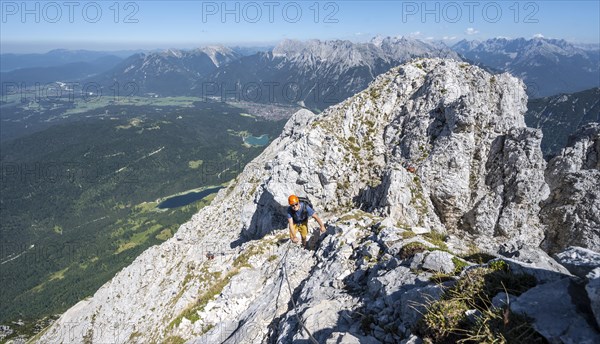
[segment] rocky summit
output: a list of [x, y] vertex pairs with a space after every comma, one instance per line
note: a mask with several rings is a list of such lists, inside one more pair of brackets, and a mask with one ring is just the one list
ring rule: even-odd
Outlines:
[[[94, 343], [294, 343], [405, 343], [503, 340], [507, 342], [600, 343], [598, 311], [600, 264], [598, 221], [598, 127], [586, 127], [547, 167], [540, 149], [541, 131], [525, 127], [526, 96], [524, 83], [508, 74], [493, 75], [466, 63], [440, 59], [417, 59], [377, 77], [367, 89], [317, 115], [303, 109], [292, 116], [279, 137], [224, 190], [165, 243], [150, 248], [96, 292], [94, 296], [78, 303], [35, 339], [39, 343], [89, 342]], [[308, 195], [327, 227], [326, 234], [313, 233], [308, 250], [289, 243], [285, 214], [288, 194]]]

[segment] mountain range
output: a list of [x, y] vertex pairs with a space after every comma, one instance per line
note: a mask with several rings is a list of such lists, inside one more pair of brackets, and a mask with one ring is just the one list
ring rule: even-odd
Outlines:
[[481, 42], [477, 41], [461, 41], [452, 46], [453, 50], [469, 61], [503, 71], [508, 72], [524, 80], [528, 88], [528, 95], [533, 98], [545, 97], [562, 93], [570, 93], [600, 86], [600, 49], [584, 49], [563, 40], [540, 38], [527, 39], [521, 38], [516, 39], [496, 38]]
[[153, 93], [165, 96], [190, 95], [190, 92], [196, 81], [216, 71], [219, 67], [237, 59], [241, 56], [229, 48], [210, 46], [189, 51], [171, 49], [156, 53], [142, 53], [131, 56], [109, 71], [89, 79], [84, 82], [95, 82], [105, 86], [114, 85], [125, 85], [130, 84], [135, 85], [135, 95]]
[[[370, 43], [352, 43], [348, 41], [326, 41], [312, 40], [304, 42], [292, 40], [285, 40], [268, 53], [261, 53], [236, 60], [200, 82], [200, 84], [209, 85], [213, 82], [220, 88], [222, 95], [229, 89], [239, 89], [242, 98], [266, 102], [298, 103], [303, 106], [320, 111], [331, 105], [336, 104], [363, 89], [378, 75], [403, 62], [415, 57], [459, 57], [447, 48], [439, 48], [419, 41], [402, 38], [375, 38]], [[257, 93], [252, 89], [255, 84], [262, 95], [256, 98]], [[246, 86], [249, 90], [247, 95], [243, 92]], [[195, 88], [204, 91], [200, 85]]]
[[134, 55], [111, 70], [87, 81], [106, 85], [132, 82], [137, 85], [140, 94], [179, 95], [190, 95], [259, 102], [293, 103], [321, 110], [344, 99], [365, 88], [375, 77], [392, 67], [413, 57], [459, 57], [447, 48], [440, 48], [419, 41], [402, 38], [378, 38], [369, 43], [352, 43], [348, 41], [302, 41], [285, 40], [269, 52], [260, 52], [247, 56], [242, 56], [227, 48], [217, 47], [186, 51], [172, 49], [164, 52]]
[[[600, 86], [600, 50], [591, 48], [586, 49], [563, 40], [539, 38], [529, 39], [511, 39], [497, 38], [484, 41], [461, 41], [452, 46], [403, 37], [378, 37], [363, 44], [337, 40], [329, 41], [310, 40], [306, 41], [284, 40], [269, 51], [235, 49], [214, 46], [192, 50], [171, 49], [161, 52], [136, 53], [112, 68], [88, 79], [79, 74], [84, 82], [97, 82], [108, 88], [133, 83], [137, 95], [154, 94], [163, 96], [192, 95], [205, 97], [228, 98], [260, 102], [292, 103], [319, 111], [341, 101], [363, 89], [378, 75], [397, 65], [416, 57], [435, 57], [464, 59], [495, 72], [506, 71], [525, 80], [530, 98], [536, 98], [563, 93], [570, 93]], [[2, 75], [3, 79], [17, 82], [31, 79], [31, 75], [38, 75], [38, 82], [63, 81], [71, 76], [60, 77], [60, 70], [21, 71], [24, 75]], [[56, 65], [58, 60], [69, 61], [98, 58], [100, 53], [54, 51], [46, 54], [47, 64]], [[2, 62], [9, 70], [16, 56], [3, 53]], [[39, 59], [26, 55], [25, 60]]]

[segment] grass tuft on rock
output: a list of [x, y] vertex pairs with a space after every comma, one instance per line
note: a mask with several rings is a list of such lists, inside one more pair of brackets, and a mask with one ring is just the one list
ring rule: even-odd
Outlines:
[[492, 260], [496, 258], [494, 255], [489, 254], [481, 252], [475, 252], [477, 253], [473, 253], [463, 256], [462, 257], [462, 258], [468, 261], [473, 262], [477, 264], [485, 264]]
[[455, 275], [459, 275], [465, 267], [467, 267], [469, 264], [465, 261], [457, 257], [452, 257], [452, 261], [455, 267], [454, 272]]
[[507, 264], [503, 260], [492, 261], [487, 267], [479, 267], [468, 271], [457, 281], [455, 285], [446, 291], [440, 300], [431, 303], [422, 317], [416, 325], [415, 332], [424, 338], [425, 342], [434, 343], [544, 343], [544, 339], [531, 327], [531, 320], [523, 315], [513, 313], [507, 308], [496, 308], [491, 305], [491, 301], [500, 291], [517, 296], [536, 285], [536, 281], [533, 276], [525, 274], [514, 274], [510, 272]]
[[406, 240], [407, 239], [409, 239], [415, 237], [416, 235], [417, 234], [412, 231], [408, 230], [401, 233], [402, 238]]
[[412, 242], [403, 246], [400, 250], [398, 254], [400, 259], [407, 259], [412, 258], [415, 254], [426, 251], [428, 249], [427, 248], [423, 243], [419, 242]]
[[432, 231], [433, 232], [425, 233], [423, 236], [428, 239], [429, 243], [430, 242], [441, 249], [448, 252], [448, 248], [445, 242], [447, 239], [447, 235], [443, 233]]
[[168, 344], [182, 344], [186, 342], [186, 340], [179, 336], [171, 336], [167, 338], [166, 338], [163, 343]]

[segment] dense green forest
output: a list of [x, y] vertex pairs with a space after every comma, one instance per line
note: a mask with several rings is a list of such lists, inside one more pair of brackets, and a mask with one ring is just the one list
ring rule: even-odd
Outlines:
[[[171, 237], [179, 226], [210, 201], [211, 197], [183, 207], [161, 210], [155, 206], [166, 197], [192, 189], [222, 185], [236, 176], [246, 164], [265, 148], [244, 144], [243, 138], [248, 135], [259, 136], [265, 134], [272, 138], [281, 131], [285, 121], [269, 121], [246, 114], [243, 109], [220, 103], [195, 102], [187, 106], [127, 105], [108, 105], [89, 109], [51, 125], [39, 125], [34, 132], [28, 132], [21, 122], [12, 126], [21, 128], [20, 133], [0, 144], [1, 181], [0, 186], [0, 218], [1, 261], [0, 324], [19, 319], [30, 321], [62, 312], [78, 301], [92, 294], [118, 271], [129, 264], [144, 250]], [[14, 117], [23, 110], [3, 108], [3, 112]], [[49, 116], [43, 111], [37, 111], [38, 116]], [[52, 115], [59, 113], [53, 107]]]

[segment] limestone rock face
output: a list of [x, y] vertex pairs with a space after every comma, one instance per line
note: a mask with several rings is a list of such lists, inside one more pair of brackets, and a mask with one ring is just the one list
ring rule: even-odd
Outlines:
[[549, 162], [546, 174], [546, 178], [551, 190], [550, 196], [544, 203], [540, 216], [543, 222], [548, 228], [548, 232], [543, 244], [544, 248], [551, 252], [558, 252], [569, 246], [579, 246], [600, 252], [600, 123], [590, 123], [583, 127], [571, 137], [567, 146], [554, 158]]
[[292, 192], [310, 195], [318, 208], [333, 212], [356, 207], [380, 215], [385, 215], [404, 226], [419, 227], [440, 232], [467, 232], [481, 238], [481, 245], [494, 250], [501, 243], [511, 242], [517, 247], [527, 244], [536, 245], [543, 239], [543, 231], [538, 219], [539, 203], [547, 196], [548, 190], [543, 174], [545, 164], [540, 149], [541, 131], [525, 128], [523, 117], [527, 100], [522, 82], [506, 74], [493, 76], [476, 67], [448, 60], [426, 59], [395, 68], [375, 80], [368, 89], [316, 116], [304, 111], [293, 116], [286, 126], [281, 137], [252, 165], [263, 172], [262, 194], [243, 210], [244, 235], [248, 238], [259, 237], [276, 227], [280, 220], [273, 213], [285, 201], [285, 196]]
[[499, 136], [494, 142], [486, 166], [489, 171], [485, 179], [487, 191], [465, 218], [467, 224], [477, 233], [492, 236], [502, 235], [508, 237], [519, 247], [539, 244], [543, 237], [539, 220], [536, 214], [540, 211], [539, 203], [548, 196], [548, 188], [543, 175], [545, 163], [539, 148], [542, 136], [540, 131], [528, 128], [513, 128], [505, 135]]
[[[419, 59], [392, 69], [372, 82], [369, 88], [318, 115], [303, 109], [292, 116], [281, 134], [228, 187], [220, 191], [210, 206], [203, 208], [168, 241], [147, 250], [89, 298], [70, 309], [38, 338], [39, 343], [97, 342], [102, 343], [143, 343], [187, 340], [191, 343], [285, 343], [310, 340], [306, 328], [318, 342], [420, 342], [410, 330], [420, 315], [413, 311], [440, 297], [446, 285], [439, 286], [430, 280], [435, 272], [454, 273], [457, 252], [466, 252], [469, 243], [487, 251], [517, 251], [526, 246], [539, 246], [545, 230], [539, 220], [540, 202], [548, 197], [548, 186], [544, 178], [545, 165], [539, 146], [541, 132], [525, 127], [523, 116], [526, 100], [523, 82], [507, 74], [493, 75], [466, 63], [439, 59]], [[308, 195], [320, 216], [327, 221], [328, 234], [317, 239], [317, 250], [305, 250], [288, 243], [285, 212], [288, 194]], [[573, 173], [586, 174], [594, 155], [576, 153], [573, 147], [572, 160], [581, 163]], [[443, 246], [435, 237], [443, 237], [446, 232], [452, 239], [447, 249], [454, 253], [435, 251]], [[399, 257], [405, 246], [423, 244], [410, 258]], [[544, 257], [552, 276], [569, 277]], [[546, 172], [554, 196], [561, 181], [550, 179], [554, 172]], [[535, 270], [537, 266], [513, 261], [509, 266], [524, 266], [523, 271]], [[584, 210], [573, 203], [570, 212], [582, 216]], [[551, 283], [559, 278], [540, 278], [540, 283]], [[543, 209], [552, 214], [561, 207]], [[413, 265], [429, 269], [414, 271]]]

